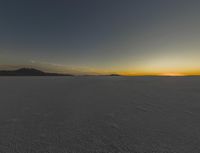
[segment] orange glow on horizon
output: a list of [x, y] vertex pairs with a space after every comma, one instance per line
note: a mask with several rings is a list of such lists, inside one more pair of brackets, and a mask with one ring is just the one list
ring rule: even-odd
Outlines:
[[173, 76], [171, 77], [176, 76], [187, 76], [185, 74], [179, 73], [163, 73], [165, 74], [161, 74], [161, 76]]
[[173, 76], [171, 77], [176, 76], [199, 76], [200, 74], [200, 72], [198, 71], [191, 71], [193, 72], [189, 71], [191, 72], [176, 72], [178, 73], [174, 72], [168, 72], [164, 73], [156, 72], [134, 72], [136, 73], [128, 72], [121, 72], [117, 73], [117, 74], [125, 76]]

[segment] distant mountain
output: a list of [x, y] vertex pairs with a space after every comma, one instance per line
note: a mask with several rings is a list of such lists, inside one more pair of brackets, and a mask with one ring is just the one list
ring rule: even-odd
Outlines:
[[12, 70], [0, 70], [0, 76], [74, 76], [70, 74], [51, 73], [44, 72], [33, 68], [20, 68], [22, 69]]
[[111, 74], [108, 76], [120, 76], [122, 75], [116, 74]]

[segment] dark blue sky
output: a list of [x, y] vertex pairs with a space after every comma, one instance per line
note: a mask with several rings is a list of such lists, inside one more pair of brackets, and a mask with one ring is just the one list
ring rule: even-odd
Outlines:
[[186, 71], [186, 67], [196, 71], [200, 67], [199, 50], [200, 33], [199, 29], [200, 25], [200, 1], [196, 0], [100, 0], [16, 0], [0, 0], [0, 64], [1, 68], [5, 68], [23, 66], [35, 66], [46, 70], [53, 71], [89, 73], [125, 72], [134, 73], [142, 73], [163, 72], [170, 73]]

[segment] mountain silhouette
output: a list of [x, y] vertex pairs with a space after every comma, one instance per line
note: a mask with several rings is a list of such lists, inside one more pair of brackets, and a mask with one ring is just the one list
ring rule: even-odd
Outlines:
[[72, 76], [74, 75], [68, 74], [52, 73], [45, 72], [32, 68], [19, 68], [21, 69], [13, 70], [0, 70], [0, 76]]
[[111, 74], [108, 76], [120, 76], [122, 75], [116, 74]]

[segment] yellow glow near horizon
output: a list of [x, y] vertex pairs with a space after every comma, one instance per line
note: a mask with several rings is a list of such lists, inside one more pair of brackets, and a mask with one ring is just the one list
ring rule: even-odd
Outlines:
[[141, 71], [143, 70], [135, 72], [134, 71], [130, 72], [132, 71], [120, 72], [116, 74], [118, 74], [126, 76], [195, 76], [200, 75], [200, 71], [196, 70], [192, 70], [178, 71], [180, 70], [169, 72], [170, 71], [161, 70], [163, 71], [156, 70], [158, 71], [154, 70], [156, 71]]
[[200, 62], [199, 57], [200, 53], [193, 51], [196, 54], [192, 54], [192, 55], [185, 51], [184, 52], [183, 50], [181, 55], [177, 54], [175, 49], [173, 49], [174, 53], [165, 51], [167, 52], [164, 54], [158, 54], [153, 55], [153, 54], [147, 58], [148, 57], [141, 58], [139, 62], [137, 63], [127, 65], [127, 67], [123, 67], [123, 71], [118, 71], [120, 75], [135, 76], [145, 76], [149, 75], [154, 76], [185, 76], [196, 75], [200, 75]]
[[161, 76], [187, 76], [185, 74], [179, 73], [163, 73], [165, 74], [161, 74]]

